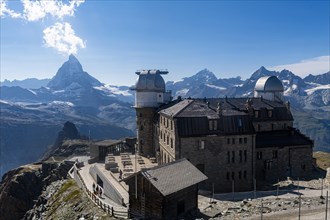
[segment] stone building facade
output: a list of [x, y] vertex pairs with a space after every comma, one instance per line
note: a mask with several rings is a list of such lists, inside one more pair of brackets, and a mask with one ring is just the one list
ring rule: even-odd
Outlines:
[[198, 183], [199, 183], [207, 179], [207, 177], [194, 167], [190, 162], [185, 159], [180, 159], [166, 164], [142, 171], [123, 180], [129, 185], [129, 212], [131, 218], [144, 219], [177, 219], [189, 212], [198, 208]]
[[293, 119], [290, 109], [290, 104], [283, 101], [283, 84], [274, 76], [261, 78], [256, 82], [255, 97], [247, 98], [229, 98], [179, 99], [163, 103], [154, 108], [154, 114], [152, 118], [152, 132], [147, 135], [140, 136], [142, 131], [138, 130], [138, 140], [147, 138], [151, 141], [152, 156], [158, 157], [158, 164], [165, 164], [182, 158], [186, 158], [209, 178], [203, 186], [208, 189], [214, 188], [216, 192], [228, 192], [232, 190], [239, 191], [252, 190], [254, 179], [272, 181], [289, 176], [302, 178], [308, 176], [312, 169], [312, 159], [313, 141], [293, 128]]

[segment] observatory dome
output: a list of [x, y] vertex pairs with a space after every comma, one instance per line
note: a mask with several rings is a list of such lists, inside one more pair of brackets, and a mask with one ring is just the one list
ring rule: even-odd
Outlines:
[[163, 78], [160, 74], [165, 74], [158, 70], [146, 70], [144, 71], [137, 72], [137, 73], [139, 76], [135, 85], [133, 89], [139, 91], [151, 91], [164, 92], [165, 90], [165, 82]]
[[260, 78], [259, 78], [256, 83], [255, 87], [255, 91], [262, 92], [283, 92], [284, 90], [284, 88], [282, 82], [275, 76], [265, 76]]

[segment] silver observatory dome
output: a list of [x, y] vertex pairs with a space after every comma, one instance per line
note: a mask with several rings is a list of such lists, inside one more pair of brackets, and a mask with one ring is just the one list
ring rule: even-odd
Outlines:
[[165, 90], [165, 82], [163, 78], [160, 74], [165, 74], [169, 73], [167, 71], [155, 70], [143, 70], [141, 71], [137, 71], [136, 74], [139, 75], [139, 76], [133, 89], [139, 91], [151, 91], [164, 92]]
[[275, 76], [265, 76], [260, 78], [259, 78], [256, 83], [255, 88], [254, 90], [258, 92], [283, 92], [284, 90], [284, 88], [282, 82]]

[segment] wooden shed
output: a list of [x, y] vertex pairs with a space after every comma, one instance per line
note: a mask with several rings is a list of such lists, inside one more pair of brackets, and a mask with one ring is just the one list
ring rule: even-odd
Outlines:
[[123, 180], [129, 185], [129, 210], [131, 217], [140, 217], [146, 219], [175, 219], [193, 210], [198, 208], [198, 184], [208, 178], [187, 160], [184, 158], [179, 160], [159, 166], [141, 171]]

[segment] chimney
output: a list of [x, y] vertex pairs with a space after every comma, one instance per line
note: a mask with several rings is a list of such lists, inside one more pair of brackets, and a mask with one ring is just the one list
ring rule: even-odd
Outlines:
[[222, 105], [220, 100], [218, 103], [217, 112], [218, 116], [222, 116]]
[[254, 112], [253, 106], [252, 105], [253, 103], [251, 99], [247, 99], [246, 104], [245, 103], [246, 108], [248, 111], [249, 115], [253, 116]]
[[290, 110], [290, 103], [291, 102], [287, 101], [286, 104], [285, 104], [287, 109]]

